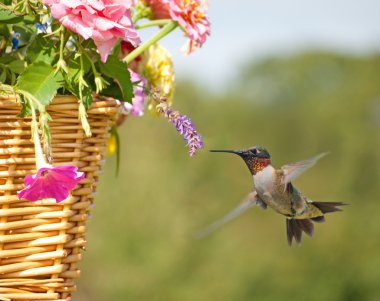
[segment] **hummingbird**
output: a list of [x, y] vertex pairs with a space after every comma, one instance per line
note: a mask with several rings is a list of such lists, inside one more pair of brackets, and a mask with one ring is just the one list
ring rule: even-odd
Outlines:
[[227, 222], [235, 218], [253, 206], [258, 206], [265, 210], [268, 206], [276, 212], [286, 217], [286, 230], [288, 245], [292, 246], [293, 237], [297, 244], [301, 244], [302, 232], [312, 237], [314, 230], [313, 222], [324, 222], [326, 213], [341, 211], [338, 207], [348, 204], [341, 202], [320, 202], [312, 201], [295, 188], [291, 182], [312, 166], [328, 153], [322, 153], [309, 159], [285, 165], [276, 170], [271, 164], [271, 158], [269, 152], [264, 148], [260, 146], [255, 146], [248, 149], [242, 150], [209, 150], [212, 152], [219, 152], [236, 154], [242, 158], [246, 164], [253, 178], [253, 189], [237, 207], [219, 220], [211, 224], [203, 230], [196, 233], [195, 237], [200, 238], [209, 234]]

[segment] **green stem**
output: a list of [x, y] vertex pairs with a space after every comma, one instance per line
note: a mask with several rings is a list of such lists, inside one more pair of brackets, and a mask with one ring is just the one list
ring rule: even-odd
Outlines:
[[59, 59], [57, 64], [57, 68], [55, 72], [57, 72], [61, 69], [63, 69], [64, 72], [68, 73], [68, 69], [66, 63], [64, 59], [64, 47], [66, 43], [65, 34], [65, 30], [63, 26], [61, 26], [60, 29], [60, 44], [59, 55]]
[[8, 94], [13, 94], [17, 95], [17, 94], [14, 89], [13, 86], [1, 83], [0, 84], [0, 92], [4, 92]]
[[60, 59], [63, 59], [63, 52], [65, 41], [65, 31], [63, 26], [59, 27], [61, 28], [60, 33]]
[[154, 44], [174, 30], [178, 25], [179, 24], [175, 21], [172, 20], [166, 24], [159, 32], [144, 43], [127, 55], [123, 60], [124, 62], [128, 63], [132, 61], [141, 54], [150, 46]]
[[135, 27], [137, 30], [149, 27], [158, 26], [163, 26], [170, 22], [172, 20], [170, 19], [163, 19], [159, 20], [149, 21], [140, 25], [136, 25]]
[[18, 89], [13, 89], [13, 91], [17, 94], [22, 95], [28, 100], [30, 104], [33, 104], [33, 102], [39, 111], [43, 111], [45, 110], [44, 105], [43, 105], [30, 93], [26, 91]]
[[1, 3], [0, 2], [0, 7], [1, 9], [13, 12], [13, 8]]
[[85, 46], [84, 48], [81, 44], [81, 40], [78, 39], [77, 44], [80, 60], [80, 70], [82, 77], [84, 74], [84, 68], [83, 57], [84, 55], [90, 64], [90, 66], [95, 76], [97, 73], [97, 71], [92, 59], [91, 58], [87, 52], [85, 50]]
[[79, 88], [79, 97], [78, 102], [79, 106], [78, 110], [79, 114], [79, 118], [81, 121], [82, 127], [84, 130], [87, 137], [89, 137], [92, 135], [89, 123], [88, 123], [86, 110], [84, 106], [83, 99], [83, 90], [84, 86], [88, 87], [87, 83], [86, 82], [83, 77], [84, 75], [83, 54], [84, 56], [85, 50], [80, 47], [79, 46], [78, 50], [80, 53], [80, 67], [79, 84], [78, 82]]
[[36, 167], [37, 171], [41, 168], [46, 166], [48, 165], [45, 160], [41, 145], [40, 139], [39, 137], [38, 124], [35, 110], [32, 99], [28, 99], [28, 100], [30, 104], [32, 116], [32, 126], [31, 124], [32, 137], [34, 144], [35, 151]]
[[44, 35], [44, 38], [55, 35], [56, 34], [61, 30], [61, 27], [58, 28], [58, 29], [50, 33]]
[[[94, 63], [93, 61], [87, 52], [82, 49], [81, 54], [84, 55], [90, 64], [92, 70], [94, 75], [94, 77], [99, 76], [99, 73], [98, 73]], [[81, 63], [81, 68], [83, 68], [83, 60]]]
[[80, 63], [79, 80], [79, 84], [78, 82], [79, 88], [79, 96], [81, 103], [83, 99], [82, 89], [83, 91], [83, 86], [87, 85], [83, 83], [85, 83], [84, 77], [83, 79], [84, 71], [83, 73], [84, 68], [83, 63], [83, 53], [84, 52], [80, 51], [81, 53], [79, 59], [80, 59]]

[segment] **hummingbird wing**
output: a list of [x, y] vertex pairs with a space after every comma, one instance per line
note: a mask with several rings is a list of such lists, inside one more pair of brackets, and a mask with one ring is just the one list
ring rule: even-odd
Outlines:
[[315, 164], [320, 158], [324, 157], [327, 153], [322, 153], [312, 158], [294, 163], [289, 164], [282, 166], [279, 172], [282, 176], [282, 182], [286, 189], [286, 185], [289, 183]]
[[253, 206], [257, 205], [266, 210], [267, 205], [259, 198], [255, 190], [247, 195], [245, 199], [234, 209], [220, 219], [209, 225], [205, 228], [193, 234], [193, 236], [197, 239], [203, 238], [216, 230], [226, 223], [232, 220], [240, 215]]

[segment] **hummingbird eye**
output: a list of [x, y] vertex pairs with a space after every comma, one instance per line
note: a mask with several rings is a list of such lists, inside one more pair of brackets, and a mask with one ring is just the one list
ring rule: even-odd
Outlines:
[[251, 152], [253, 155], [257, 155], [257, 149], [255, 148], [251, 150]]

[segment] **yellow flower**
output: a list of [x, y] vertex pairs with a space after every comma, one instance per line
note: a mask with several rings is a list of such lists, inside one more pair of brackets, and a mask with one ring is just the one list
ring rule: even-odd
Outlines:
[[[174, 91], [174, 79], [175, 81], [174, 71], [171, 54], [163, 47], [158, 44], [153, 44], [155, 45], [150, 46], [146, 53], [145, 53], [143, 61], [141, 65], [141, 72], [148, 81], [152, 89], [158, 90], [161, 95], [166, 98], [167, 102], [171, 105]], [[150, 111], [155, 112], [155, 103], [150, 98], [148, 108]]]
[[115, 152], [117, 148], [117, 140], [115, 136], [116, 135], [111, 135], [107, 140], [107, 148], [106, 146], [107, 155], [110, 156], [115, 153]]

